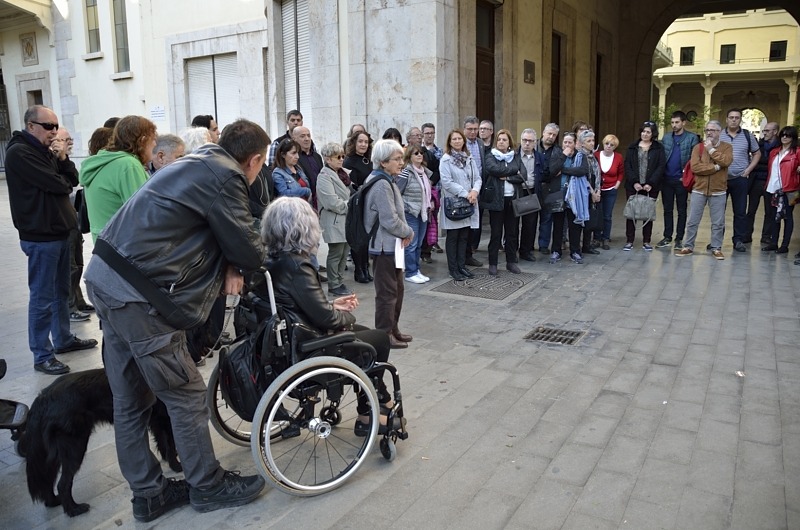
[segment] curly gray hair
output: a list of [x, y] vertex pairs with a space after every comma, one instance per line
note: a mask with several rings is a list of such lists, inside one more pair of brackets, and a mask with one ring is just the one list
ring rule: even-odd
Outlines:
[[340, 144], [335, 142], [330, 142], [321, 147], [320, 153], [323, 158], [330, 158], [337, 155], [344, 155], [344, 150]]
[[282, 252], [289, 252], [299, 254], [315, 254], [319, 246], [321, 231], [317, 214], [308, 202], [302, 199], [293, 197], [281, 197], [270, 203], [263, 215], [261, 223], [261, 237], [268, 251], [272, 255]]
[[389, 161], [390, 158], [397, 152], [403, 153], [403, 149], [399, 142], [389, 139], [384, 139], [377, 141], [373, 147], [372, 154], [373, 169], [381, 169], [381, 164]]

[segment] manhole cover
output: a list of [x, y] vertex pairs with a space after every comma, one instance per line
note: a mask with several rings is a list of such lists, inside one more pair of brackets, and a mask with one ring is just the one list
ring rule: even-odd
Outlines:
[[584, 331], [567, 330], [556, 328], [551, 328], [540, 326], [524, 337], [525, 340], [538, 341], [568, 345], [574, 345], [587, 333]]
[[460, 281], [449, 281], [432, 289], [433, 292], [462, 295], [493, 300], [502, 300], [515, 293], [527, 285], [541, 277], [542, 273], [529, 273], [513, 274], [506, 271], [500, 270], [497, 276], [488, 275], [488, 269], [471, 269], [476, 278]]

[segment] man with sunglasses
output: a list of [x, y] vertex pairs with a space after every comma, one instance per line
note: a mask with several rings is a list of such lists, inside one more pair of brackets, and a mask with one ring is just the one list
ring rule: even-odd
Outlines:
[[81, 340], [70, 332], [68, 299], [70, 290], [70, 248], [68, 242], [70, 231], [77, 227], [77, 217], [70, 200], [71, 189], [78, 184], [78, 171], [67, 155], [67, 146], [63, 140], [57, 140], [58, 120], [55, 113], [47, 107], [35, 105], [24, 113], [24, 129], [13, 133], [6, 152], [5, 169], [13, 223], [19, 234], [21, 248], [28, 258], [29, 303], [28, 308], [28, 341], [34, 356], [34, 369], [45, 374], [56, 375], [69, 372], [69, 367], [57, 359], [54, 355], [96, 347], [97, 343], [94, 339]]

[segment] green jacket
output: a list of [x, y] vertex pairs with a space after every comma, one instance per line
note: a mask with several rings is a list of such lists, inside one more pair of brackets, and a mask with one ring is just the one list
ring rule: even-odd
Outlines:
[[80, 169], [79, 182], [85, 189], [85, 194], [92, 237], [94, 242], [108, 222], [121, 207], [147, 180], [147, 174], [141, 162], [132, 154], [125, 152], [113, 152], [102, 150], [95, 155], [90, 157], [83, 162]]

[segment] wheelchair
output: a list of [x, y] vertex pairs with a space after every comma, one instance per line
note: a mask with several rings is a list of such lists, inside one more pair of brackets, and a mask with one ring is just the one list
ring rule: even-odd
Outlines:
[[[262, 350], [270, 352], [262, 357], [261, 370], [271, 382], [261, 397], [251, 419], [240, 416], [226, 399], [220, 381], [220, 364], [215, 367], [208, 381], [207, 399], [211, 423], [224, 439], [241, 446], [249, 446], [259, 473], [281, 491], [298, 496], [314, 496], [330, 491], [340, 486], [358, 470], [377, 441], [384, 459], [391, 461], [396, 457], [396, 441], [407, 439], [398, 371], [392, 364], [377, 362], [374, 347], [357, 339], [354, 332], [341, 332], [331, 335], [318, 336], [300, 324], [290, 323], [276, 304], [270, 274], [264, 272], [268, 301], [263, 300], [251, 290], [241, 300], [245, 317], [236, 319], [237, 338], [231, 348], [252, 333], [256, 323], [262, 323], [271, 328], [264, 335]], [[374, 382], [386, 374], [386, 388], [395, 403], [391, 410], [380, 405]], [[356, 429], [356, 420], [359, 415], [369, 417], [368, 423]], [[380, 426], [380, 414], [387, 415], [386, 426]], [[226, 352], [220, 352], [220, 363]]]
[[[19, 449], [19, 440], [26, 427], [29, 409], [27, 405], [12, 400], [0, 399], [0, 429], [5, 429], [9, 430], [11, 434], [11, 438], [14, 443], [15, 452], [21, 456]], [[7, 364], [5, 359], [0, 359], [0, 380], [5, 376], [7, 369]]]

